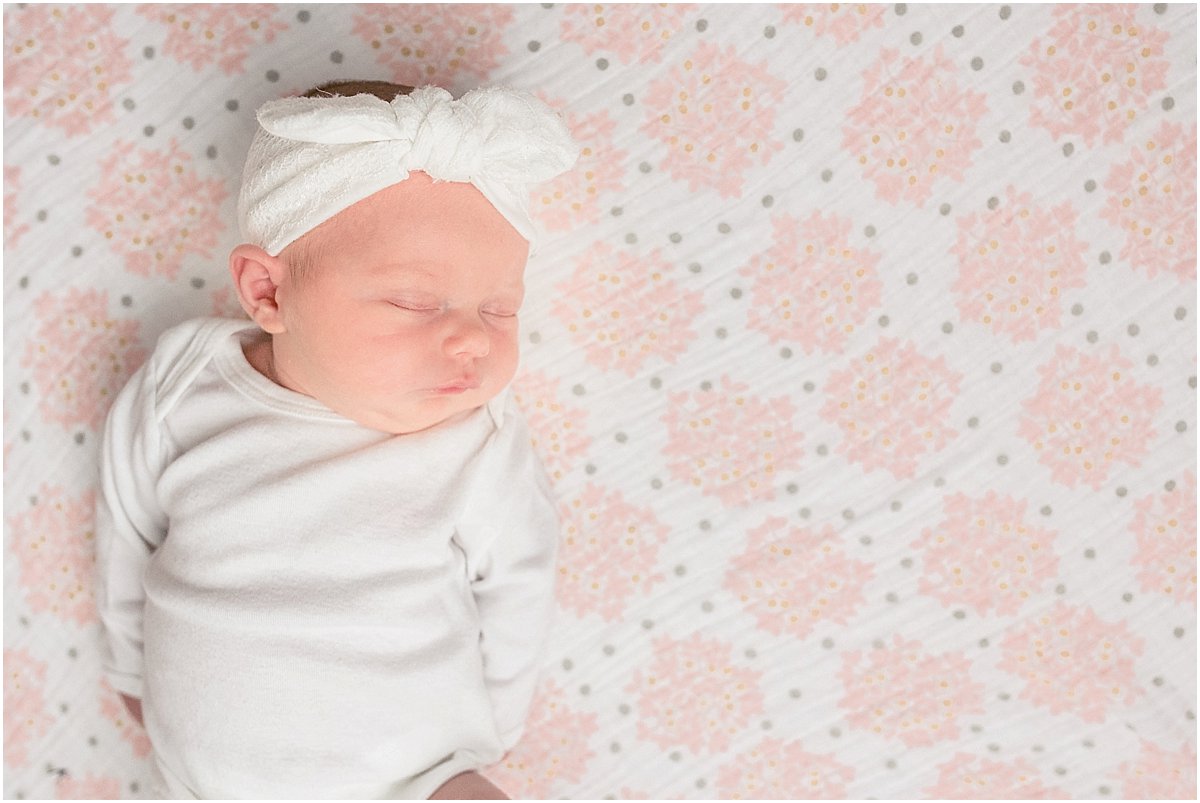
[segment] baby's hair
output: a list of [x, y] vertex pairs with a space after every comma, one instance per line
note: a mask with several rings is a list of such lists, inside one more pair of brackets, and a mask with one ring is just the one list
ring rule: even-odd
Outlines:
[[[336, 80], [310, 89], [301, 96], [307, 98], [334, 97], [350, 97], [360, 94], [370, 94], [389, 102], [398, 96], [410, 94], [415, 87], [378, 80]], [[306, 277], [310, 275], [321, 254], [320, 226], [318, 226], [286, 247], [291, 277], [294, 282], [302, 281]]]

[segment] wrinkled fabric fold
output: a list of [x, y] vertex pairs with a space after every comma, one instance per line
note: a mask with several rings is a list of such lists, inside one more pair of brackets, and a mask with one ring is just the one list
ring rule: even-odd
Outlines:
[[558, 113], [530, 93], [501, 87], [473, 89], [457, 100], [443, 87], [425, 86], [387, 102], [371, 94], [319, 98], [287, 97], [266, 103], [257, 112], [259, 127], [250, 147], [238, 201], [238, 219], [243, 241], [259, 245], [274, 256], [303, 234], [354, 203], [407, 178], [411, 171], [423, 171], [436, 180], [472, 183], [536, 250], [538, 231], [528, 209], [531, 187], [564, 173], [575, 164], [580, 150]]

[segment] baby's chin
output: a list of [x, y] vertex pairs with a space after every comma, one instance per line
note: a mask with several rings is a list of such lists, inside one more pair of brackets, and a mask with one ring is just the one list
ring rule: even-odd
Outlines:
[[395, 410], [367, 410], [339, 412], [362, 426], [395, 435], [410, 434], [442, 426], [447, 426], [462, 420], [488, 402], [492, 395], [477, 390], [451, 395], [431, 395], [417, 400], [417, 404], [396, 405]]

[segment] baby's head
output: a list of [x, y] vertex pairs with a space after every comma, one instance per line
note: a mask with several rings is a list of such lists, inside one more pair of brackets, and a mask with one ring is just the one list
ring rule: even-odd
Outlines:
[[[489, 176], [469, 150], [489, 133], [469, 130], [487, 118], [450, 105], [447, 92], [434, 99], [426, 90], [417, 90], [424, 105], [419, 112], [410, 101], [392, 114], [391, 100], [409, 95], [412, 88], [380, 82], [347, 82], [314, 89], [303, 97], [358, 102], [359, 107], [298, 107], [298, 114], [327, 113], [290, 152], [291, 140], [260, 131], [251, 151], [238, 212], [247, 241], [231, 252], [230, 267], [242, 307], [272, 339], [251, 362], [276, 383], [314, 398], [340, 414], [370, 428], [398, 434], [422, 430], [474, 410], [504, 389], [515, 373], [518, 356], [518, 313], [524, 294], [523, 276], [532, 234], [526, 211], [529, 183]], [[376, 129], [397, 125], [417, 136], [385, 138]], [[357, 114], [358, 132], [348, 134], [341, 121]], [[313, 163], [299, 168], [289, 154], [297, 149]], [[466, 144], [450, 141], [455, 133], [470, 132]]]

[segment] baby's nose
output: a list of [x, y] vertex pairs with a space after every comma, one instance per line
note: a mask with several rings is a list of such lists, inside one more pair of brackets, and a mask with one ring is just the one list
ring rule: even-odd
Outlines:
[[490, 337], [482, 321], [476, 316], [465, 314], [458, 317], [446, 342], [446, 348], [448, 353], [454, 356], [464, 355], [478, 358], [486, 356], [490, 350]]

